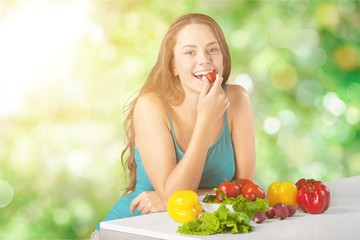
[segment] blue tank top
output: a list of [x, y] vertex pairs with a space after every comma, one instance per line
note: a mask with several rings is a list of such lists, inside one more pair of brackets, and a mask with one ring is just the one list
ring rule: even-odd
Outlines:
[[[227, 116], [225, 111], [224, 116], [224, 124], [220, 133], [215, 143], [210, 146], [207, 153], [206, 161], [200, 183], [198, 188], [213, 188], [218, 186], [222, 182], [231, 180], [234, 176], [235, 168], [234, 154], [230, 132], [228, 125]], [[137, 165], [136, 180], [137, 180], [135, 192], [139, 193], [143, 191], [150, 191], [154, 189], [147, 175], [141, 160], [139, 152], [136, 146], [134, 148], [134, 157]], [[172, 118], [169, 111], [167, 109], [171, 127], [171, 131], [176, 152], [176, 159], [178, 163], [183, 158], [184, 152], [179, 147], [177, 143]]]

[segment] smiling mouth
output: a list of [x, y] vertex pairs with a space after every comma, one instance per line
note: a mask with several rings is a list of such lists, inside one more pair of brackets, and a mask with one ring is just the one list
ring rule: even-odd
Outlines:
[[193, 76], [200, 80], [202, 80], [203, 76], [205, 76], [209, 73], [211, 72], [215, 73], [215, 70], [212, 70], [208, 71], [201, 71], [193, 73]]

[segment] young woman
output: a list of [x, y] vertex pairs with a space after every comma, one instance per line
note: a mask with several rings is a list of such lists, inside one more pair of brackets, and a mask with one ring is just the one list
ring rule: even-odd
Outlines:
[[[255, 168], [255, 154], [253, 116], [249, 98], [245, 90], [240, 85], [227, 85], [231, 67], [231, 63], [229, 49], [222, 31], [218, 24], [210, 17], [202, 14], [188, 14], [178, 18], [170, 27], [163, 39], [157, 61], [136, 98], [129, 104], [129, 110], [125, 123], [128, 141], [122, 155], [127, 157], [126, 161], [130, 174], [130, 185], [125, 189], [125, 194], [115, 205], [103, 221], [162, 211], [166, 211], [166, 202], [170, 195], [177, 190], [185, 189], [197, 191], [199, 195], [209, 193], [223, 181], [242, 178], [253, 180]], [[210, 72], [216, 72], [216, 79], [214, 83], [210, 83], [206, 76]]]

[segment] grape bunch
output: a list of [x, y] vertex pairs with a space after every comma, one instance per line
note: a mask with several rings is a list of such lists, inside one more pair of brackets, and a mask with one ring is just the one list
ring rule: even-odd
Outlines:
[[282, 203], [278, 203], [271, 207], [265, 212], [266, 213], [260, 212], [255, 214], [254, 217], [254, 222], [259, 223], [265, 222], [266, 218], [272, 219], [275, 218], [280, 218], [278, 219], [283, 220], [294, 215], [296, 213], [296, 209], [294, 206], [290, 205], [286, 205]]

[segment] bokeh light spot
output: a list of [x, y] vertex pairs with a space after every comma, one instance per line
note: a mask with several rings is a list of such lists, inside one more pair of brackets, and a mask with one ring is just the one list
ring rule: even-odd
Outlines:
[[4, 180], [0, 179], [0, 208], [6, 207], [6, 206], [10, 204], [13, 199], [14, 193], [13, 189], [10, 183]]
[[281, 127], [281, 123], [279, 119], [274, 117], [269, 117], [265, 119], [263, 126], [264, 131], [269, 134], [272, 135], [278, 133]]
[[271, 74], [271, 78], [273, 85], [277, 88], [281, 90], [288, 90], [294, 87], [296, 84], [298, 80], [298, 75], [296, 70], [292, 65], [284, 63], [285, 64], [279, 64], [275, 66], [272, 70]]
[[339, 23], [340, 19], [340, 14], [336, 6], [332, 3], [323, 3], [316, 9], [315, 18], [320, 26], [322, 26], [325, 28], [330, 28]]
[[350, 176], [355, 175], [357, 175], [360, 171], [360, 153], [354, 153], [354, 154], [350, 156], [347, 165], [347, 169], [349, 173]]
[[360, 56], [359, 58], [360, 53], [359, 49], [353, 46], [347, 45], [343, 45], [345, 46], [340, 47], [335, 50], [334, 57], [336, 63], [342, 70], [347, 71], [351, 71], [357, 69], [360, 65]]
[[[338, 120], [338, 118], [330, 113], [328, 112], [324, 112], [322, 118], [325, 125], [322, 126], [334, 126]], [[332, 129], [331, 132], [334, 132], [335, 130], [336, 129]]]
[[69, 219], [69, 214], [67, 210], [62, 208], [58, 208], [53, 211], [53, 216], [54, 220], [57, 224], [62, 225], [67, 223]]
[[242, 48], [246, 47], [249, 41], [249, 38], [248, 33], [242, 30], [237, 30], [233, 32], [232, 32], [230, 36], [230, 41], [232, 45], [236, 48]]
[[309, 107], [313, 104], [314, 98], [311, 92], [307, 89], [303, 88], [298, 90], [296, 95], [297, 101], [297, 103], [301, 106], [305, 107]]
[[321, 85], [317, 82], [312, 80], [308, 80], [306, 81], [302, 81], [298, 86], [296, 90], [296, 98], [299, 105], [304, 107], [308, 107], [312, 106], [315, 102], [316, 98], [321, 95], [323, 91]]
[[339, 117], [345, 114], [347, 106], [346, 105], [337, 95], [337, 94], [333, 92], [330, 92], [326, 94], [323, 99], [323, 105], [325, 108], [326, 109], [335, 116]]
[[323, 65], [327, 62], [328, 58], [326, 51], [323, 48], [317, 47], [313, 49], [312, 49], [310, 58], [309, 60], [314, 64], [318, 66], [322, 66]]
[[87, 178], [91, 177], [94, 173], [94, 168], [91, 164], [92, 161], [92, 157], [87, 153], [83, 151], [78, 151], [69, 155], [68, 159], [68, 163], [70, 167], [71, 170], [77, 175], [82, 177]]
[[253, 87], [254, 87], [253, 81], [249, 75], [245, 74], [238, 74], [235, 79], [235, 83], [241, 85], [247, 92], [251, 93], [253, 91]]
[[346, 113], [346, 120], [349, 124], [354, 125], [360, 122], [360, 110], [358, 108], [354, 107], [350, 107], [350, 109], [349, 107]]
[[282, 110], [279, 114], [279, 118], [281, 122], [282, 125], [287, 126], [296, 126], [298, 121], [296, 116], [292, 111], [285, 109], [286, 110]]

